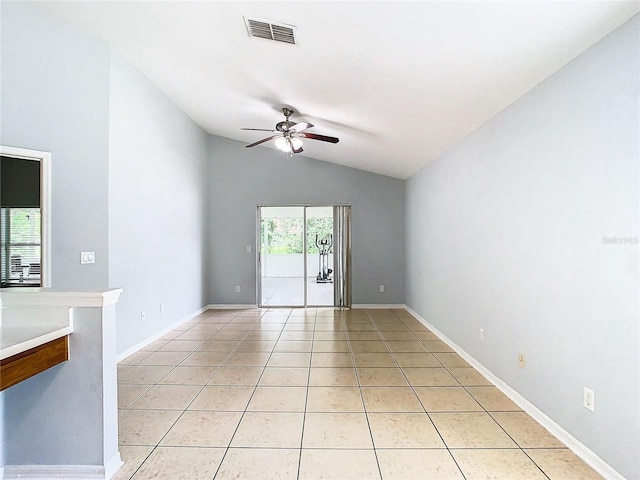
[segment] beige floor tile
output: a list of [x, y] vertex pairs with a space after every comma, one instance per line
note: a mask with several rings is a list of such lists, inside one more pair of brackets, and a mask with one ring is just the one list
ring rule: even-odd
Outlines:
[[316, 331], [313, 337], [314, 341], [347, 341], [347, 336], [346, 332], [342, 331]]
[[145, 480], [149, 479], [160, 480], [210, 480], [216, 472], [225, 453], [224, 449], [186, 447], [157, 447], [146, 460], [135, 475], [132, 480]]
[[242, 412], [186, 411], [178, 420], [167, 434], [162, 440], [161, 445], [168, 446], [189, 446], [212, 447], [227, 447], [242, 417]]
[[130, 446], [120, 445], [118, 448], [121, 458], [124, 463], [111, 479], [112, 480], [129, 480], [139, 467], [152, 451], [155, 447], [151, 446]]
[[145, 393], [154, 386], [151, 385], [123, 384], [118, 385], [118, 390], [117, 394], [118, 398], [118, 408], [121, 409], [127, 408]]
[[397, 362], [401, 367], [416, 368], [425, 368], [440, 367], [442, 366], [438, 360], [430, 353], [415, 353], [410, 352], [406, 353], [394, 353], [394, 356]]
[[470, 365], [461, 357], [456, 353], [433, 353], [433, 354], [443, 366], [447, 368], [452, 367], [469, 367]]
[[309, 367], [311, 357], [311, 353], [280, 353], [274, 352], [269, 359], [267, 366], [272, 367], [296, 367], [300, 368]]
[[126, 365], [131, 366], [137, 364], [153, 353], [152, 351], [139, 350], [121, 361], [118, 365]]
[[278, 341], [275, 346], [274, 353], [309, 353], [311, 352], [313, 341]]
[[303, 386], [307, 386], [309, 375], [309, 368], [295, 367], [266, 367], [263, 372], [259, 382], [259, 386], [280, 386], [284, 387]]
[[517, 446], [491, 417], [486, 413], [479, 413], [432, 413], [430, 416], [448, 448], [516, 448]]
[[407, 367], [403, 369], [404, 373], [412, 386], [430, 386], [434, 387], [439, 386], [459, 386], [458, 382], [445, 368], [413, 368]]
[[353, 363], [352, 358], [350, 353], [313, 353], [311, 360], [311, 368], [320, 367], [353, 367]]
[[205, 385], [216, 371], [217, 371], [218, 367], [207, 367], [185, 366], [178, 366], [162, 379], [159, 383], [164, 384], [187, 385]]
[[407, 381], [401, 369], [397, 367], [390, 368], [383, 367], [379, 368], [361, 368], [357, 369], [360, 385], [365, 386], [408, 386]]
[[246, 342], [239, 342], [235, 340], [228, 341], [218, 340], [210, 340], [203, 343], [197, 350], [200, 351], [209, 351], [226, 352], [230, 352], [236, 349], [240, 344]]
[[351, 341], [374, 341], [381, 339], [380, 333], [373, 331], [349, 331], [348, 336]]
[[214, 340], [234, 340], [241, 341], [248, 331], [242, 330], [229, 330], [225, 331], [219, 330], [209, 339]]
[[169, 352], [158, 351], [152, 353], [140, 362], [139, 365], [177, 365], [190, 355], [190, 352], [171, 351]]
[[118, 382], [128, 384], [142, 384], [147, 385], [154, 384], [158, 382], [174, 368], [171, 366], [132, 366], [118, 377]]
[[451, 450], [452, 454], [467, 480], [483, 479], [524, 480], [546, 480], [546, 476], [542, 472], [536, 465], [525, 453], [518, 449], [516, 450], [500, 449], [496, 450], [488, 449], [476, 449], [472, 450]]
[[307, 391], [306, 387], [258, 387], [255, 391], [246, 410], [248, 411], [277, 412], [305, 412], [306, 395]]
[[172, 340], [176, 338], [180, 338], [183, 333], [185, 333], [184, 331], [180, 330], [174, 330], [164, 334], [159, 338], [162, 340]]
[[368, 413], [368, 419], [376, 449], [383, 448], [446, 448], [427, 413]]
[[263, 367], [225, 367], [220, 368], [210, 380], [207, 384], [212, 385], [240, 385], [255, 386], [257, 383], [263, 370]]
[[454, 353], [454, 350], [441, 340], [424, 340], [423, 342], [429, 351], [433, 353]]
[[418, 399], [410, 387], [361, 387], [362, 393], [367, 412], [425, 412]]
[[381, 352], [386, 353], [389, 351], [384, 341], [379, 340], [377, 341], [350, 341], [351, 348], [354, 353], [379, 353]]
[[118, 429], [119, 444], [124, 445], [150, 445], [155, 446], [171, 427], [182, 413], [178, 411], [154, 410], [125, 410], [119, 416], [119, 431]]
[[280, 331], [255, 330], [247, 332], [249, 333], [244, 337], [244, 341], [248, 341], [252, 340], [259, 341], [276, 341], [281, 335]]
[[221, 366], [229, 354], [228, 352], [204, 351], [197, 351], [192, 353], [183, 361], [181, 365], [186, 366]]
[[155, 351], [167, 344], [171, 340], [159, 339], [161, 340], [156, 340], [145, 346], [140, 349], [140, 351]]
[[119, 379], [120, 375], [129, 369], [130, 369], [132, 365], [117, 364], [117, 375]]
[[307, 412], [365, 412], [359, 387], [337, 387], [309, 387], [308, 393], [307, 406], [306, 408]]
[[198, 349], [202, 345], [203, 341], [197, 340], [173, 340], [168, 343], [159, 349], [158, 351], [171, 352], [192, 352]]
[[226, 454], [219, 471], [215, 478], [219, 480], [246, 479], [275, 480], [293, 480], [297, 479], [300, 451], [295, 449], [230, 448]]
[[415, 337], [424, 342], [425, 341], [435, 341], [440, 339], [433, 333], [429, 331], [415, 331], [412, 333], [416, 336]]
[[389, 353], [353, 353], [354, 358], [355, 366], [359, 368], [382, 367], [397, 367], [397, 364], [393, 356]]
[[445, 449], [410, 449], [382, 450], [378, 449], [376, 453], [384, 480], [463, 480], [464, 478], [449, 452]]
[[488, 386], [486, 387], [467, 387], [467, 391], [488, 411], [522, 411], [516, 404], [497, 388], [493, 386]]
[[325, 341], [319, 341], [315, 338], [312, 348], [312, 352], [317, 353], [347, 353], [350, 351], [349, 346], [349, 342], [343, 340]]
[[381, 480], [374, 450], [325, 450], [303, 449], [301, 454], [299, 480]]
[[480, 374], [478, 371], [471, 367], [463, 367], [455, 368], [451, 367], [453, 368], [448, 368], [449, 372], [456, 378], [461, 385], [466, 386], [487, 386], [492, 385], [490, 381]]
[[151, 409], [174, 410], [184, 410], [193, 400], [198, 394], [202, 388], [201, 386], [179, 385], [156, 385], [147, 392], [129, 407], [135, 409]]
[[427, 412], [444, 412], [467, 411], [483, 411], [483, 409], [467, 391], [461, 387], [415, 387], [414, 390], [421, 402]]
[[522, 448], [561, 448], [565, 446], [562, 443], [525, 412], [492, 412], [491, 415], [513, 439]]
[[254, 390], [254, 387], [236, 386], [206, 386], [189, 407], [189, 410], [237, 411], [244, 411]]
[[345, 328], [341, 320], [337, 320], [331, 323], [316, 322], [315, 331], [344, 331]]
[[426, 353], [427, 349], [420, 341], [414, 340], [416, 341], [387, 341], [387, 345], [388, 345], [391, 352], [405, 353]]
[[237, 352], [232, 353], [225, 362], [223, 366], [264, 366], [269, 360], [271, 353], [267, 352], [239, 352], [235, 351]]
[[305, 417], [303, 444], [303, 448], [338, 448], [369, 449], [373, 447], [366, 417], [364, 413], [307, 413]]
[[289, 448], [300, 448], [304, 415], [303, 413], [276, 413], [246, 412], [243, 417], [234, 437], [231, 444], [232, 447]]
[[284, 331], [280, 334], [279, 339], [281, 341], [309, 341], [313, 340], [314, 336], [314, 331], [296, 331], [290, 330], [292, 331]]
[[310, 371], [309, 386], [357, 386], [358, 384], [354, 368], [311, 368]]
[[263, 341], [249, 340], [245, 340], [238, 344], [237, 351], [240, 352], [272, 352], [276, 344], [276, 341]]
[[209, 339], [214, 333], [209, 332], [195, 331], [187, 331], [185, 332], [180, 332], [175, 336], [170, 339], [179, 340], [195, 340], [203, 342]]
[[572, 452], [568, 449], [529, 449], [524, 450], [551, 480], [603, 480], [600, 475]]
[[382, 331], [381, 334], [384, 339], [388, 341], [415, 341], [417, 340], [416, 336], [412, 333], [407, 331]]

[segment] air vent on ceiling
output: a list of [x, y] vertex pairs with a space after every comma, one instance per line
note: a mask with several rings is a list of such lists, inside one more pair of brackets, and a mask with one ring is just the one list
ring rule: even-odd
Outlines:
[[245, 17], [245, 21], [250, 36], [260, 38], [296, 45], [296, 30], [295, 26], [283, 24], [278, 24], [264, 20], [250, 19]]

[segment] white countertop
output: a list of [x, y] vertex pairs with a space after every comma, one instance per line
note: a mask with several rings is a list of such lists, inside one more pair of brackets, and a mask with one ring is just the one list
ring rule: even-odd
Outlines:
[[102, 307], [116, 303], [122, 289], [113, 289], [102, 292], [67, 292], [44, 288], [11, 288], [0, 291], [0, 360], [10, 357], [67, 335], [73, 333], [73, 307]]

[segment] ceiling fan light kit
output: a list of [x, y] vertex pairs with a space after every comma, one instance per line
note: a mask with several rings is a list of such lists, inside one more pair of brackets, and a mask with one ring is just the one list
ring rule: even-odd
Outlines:
[[294, 112], [291, 108], [284, 107], [282, 110], [286, 120], [277, 123], [274, 130], [250, 128], [244, 128], [241, 130], [262, 131], [272, 132], [274, 135], [245, 146], [249, 148], [256, 146], [274, 139], [276, 148], [286, 153], [290, 156], [303, 151], [303, 143], [302, 139], [305, 138], [332, 143], [339, 143], [339, 138], [305, 132], [305, 130], [315, 126], [307, 122], [293, 123], [289, 118]]

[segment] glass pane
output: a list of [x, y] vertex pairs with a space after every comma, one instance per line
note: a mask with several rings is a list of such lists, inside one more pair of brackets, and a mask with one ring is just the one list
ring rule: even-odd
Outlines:
[[261, 247], [261, 306], [304, 306], [304, 265], [303, 261], [304, 217], [304, 207], [262, 207], [260, 223]]
[[18, 286], [25, 285], [36, 286], [40, 285], [41, 279], [41, 213], [39, 208], [2, 208], [2, 249], [2, 286]]
[[307, 219], [307, 250], [306, 254], [307, 268], [307, 304], [313, 306], [334, 306], [333, 269], [333, 206], [328, 206], [324, 207], [307, 207], [306, 213]]

